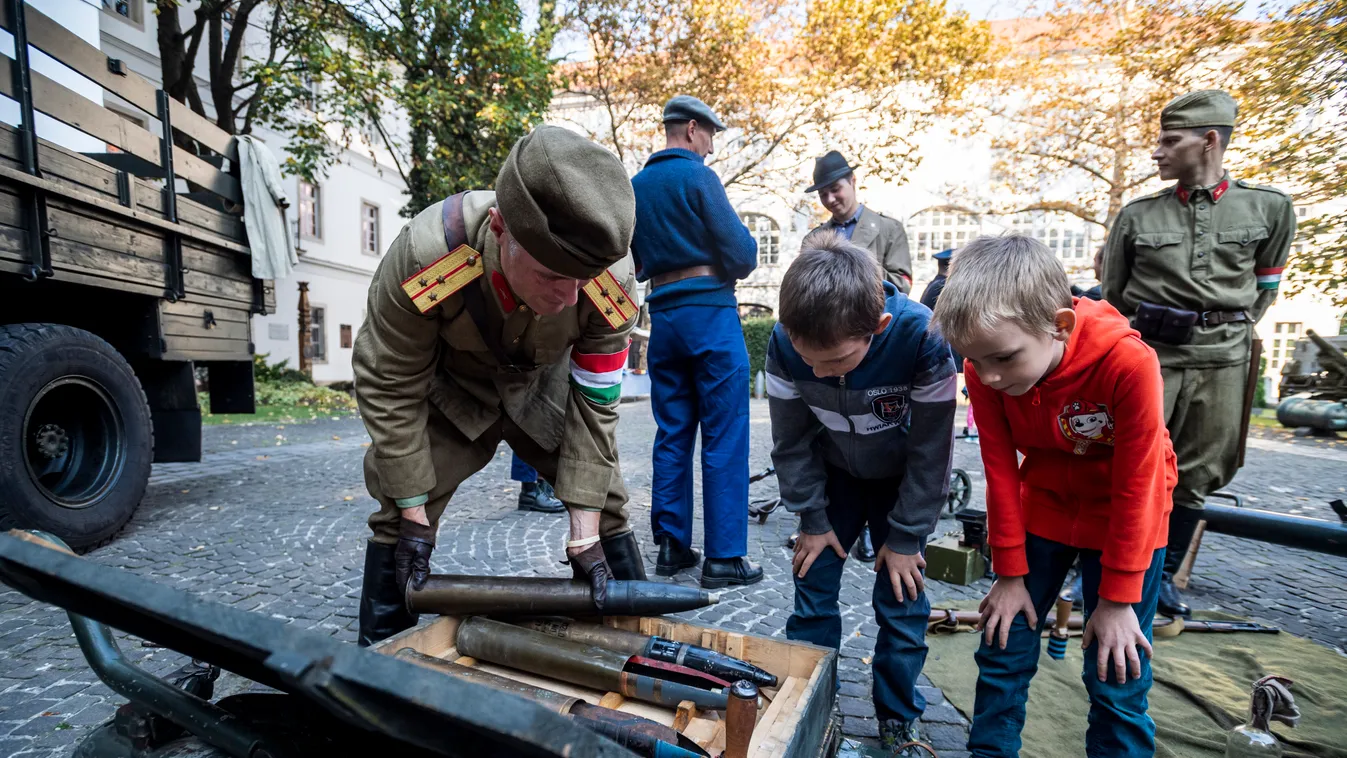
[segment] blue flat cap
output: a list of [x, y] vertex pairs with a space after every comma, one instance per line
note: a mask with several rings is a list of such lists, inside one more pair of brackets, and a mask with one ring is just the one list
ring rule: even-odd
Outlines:
[[932, 255], [933, 260], [942, 261], [950, 260], [954, 252], [954, 249], [946, 249]]
[[723, 131], [727, 128], [704, 102], [695, 97], [687, 95], [677, 95], [670, 99], [666, 104], [663, 111], [663, 123], [695, 120], [700, 123], [710, 125], [717, 131]]

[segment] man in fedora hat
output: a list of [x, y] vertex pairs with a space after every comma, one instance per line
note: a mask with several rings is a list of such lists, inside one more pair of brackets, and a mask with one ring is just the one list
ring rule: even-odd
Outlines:
[[734, 284], [756, 268], [756, 242], [731, 205], [719, 177], [703, 163], [714, 150], [713, 136], [726, 128], [706, 104], [694, 97], [680, 94], [666, 104], [663, 116], [667, 148], [653, 154], [632, 181], [636, 199], [636, 226], [631, 246], [639, 280], [652, 282], [648, 301], [651, 323], [647, 360], [651, 386], [651, 406], [659, 430], [654, 441], [651, 513], [652, 530], [659, 546], [656, 573], [667, 577], [696, 566], [701, 557], [693, 547], [693, 451], [700, 426], [705, 557], [700, 584], [709, 588], [753, 584], [763, 578], [762, 568], [746, 559], [749, 433], [749, 361], [737, 310]]
[[440, 519], [463, 481], [489, 464], [502, 440], [551, 483], [568, 512], [570, 538], [564, 549], [576, 575], [590, 581], [601, 609], [608, 579], [645, 579], [642, 557], [627, 520], [626, 500], [615, 437], [622, 370], [638, 308], [629, 294], [635, 286], [628, 251], [635, 219], [634, 195], [623, 164], [603, 148], [563, 128], [542, 125], [517, 141], [500, 169], [493, 191], [463, 192], [426, 208], [406, 225], [381, 260], [368, 291], [368, 317], [355, 342], [353, 361], [358, 405], [372, 442], [363, 462], [366, 486], [380, 507], [371, 517], [359, 614], [359, 644], [368, 645], [411, 627], [418, 619], [405, 608], [405, 589], [426, 582]]
[[[818, 192], [819, 201], [832, 215], [831, 219], [811, 232], [827, 229], [835, 230], [854, 244], [872, 252], [878, 260], [887, 280], [893, 283], [904, 295], [911, 291], [912, 269], [907, 235], [900, 222], [860, 204], [856, 192], [856, 177], [854, 169], [840, 152], [833, 150], [816, 159], [813, 172], [813, 183], [805, 192]], [[856, 542], [854, 553], [857, 559], [867, 563], [875, 560], [876, 555], [868, 526]]]
[[853, 243], [874, 253], [885, 273], [886, 279], [893, 282], [903, 294], [911, 292], [912, 270], [907, 235], [900, 222], [861, 204], [857, 197], [855, 172], [844, 156], [834, 150], [817, 159], [813, 171], [813, 183], [805, 192], [818, 192], [819, 202], [833, 215], [830, 220], [813, 231], [830, 228], [836, 230]]

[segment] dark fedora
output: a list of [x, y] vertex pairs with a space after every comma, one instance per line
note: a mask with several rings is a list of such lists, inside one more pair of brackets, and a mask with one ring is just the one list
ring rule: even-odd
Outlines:
[[843, 156], [837, 151], [833, 150], [816, 159], [813, 174], [814, 184], [804, 191], [809, 192], [815, 192], [839, 180], [852, 174], [854, 170]]

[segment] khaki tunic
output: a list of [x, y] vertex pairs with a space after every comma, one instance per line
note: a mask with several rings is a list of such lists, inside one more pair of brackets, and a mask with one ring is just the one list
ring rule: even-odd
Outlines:
[[[489, 462], [502, 438], [554, 485], [557, 497], [569, 506], [602, 511], [601, 531], [606, 537], [626, 530], [626, 502], [616, 446], [617, 403], [594, 403], [571, 383], [571, 352], [610, 355], [627, 350], [634, 318], [614, 329], [582, 291], [577, 304], [554, 316], [538, 316], [521, 303], [508, 313], [493, 284], [493, 274], [500, 271], [500, 251], [488, 225], [488, 209], [496, 204], [494, 192], [469, 192], [462, 202], [468, 244], [482, 254], [483, 275], [464, 286], [481, 288], [492, 327], [499, 325], [499, 335], [482, 335], [465, 308], [461, 291], [446, 298], [423, 315], [402, 288], [403, 282], [447, 254], [440, 202], [426, 209], [405, 226], [381, 262], [369, 289], [367, 317], [353, 345], [356, 397], [372, 441], [365, 464], [367, 487], [383, 508], [369, 520], [377, 541], [396, 542], [398, 513], [392, 499], [430, 494], [427, 512], [434, 524], [458, 485]], [[629, 293], [636, 290], [630, 257], [608, 269]], [[497, 339], [515, 365], [534, 365], [530, 371], [502, 367], [484, 339]]]
[[[851, 239], [853, 243], [874, 253], [884, 271], [886, 279], [896, 285], [901, 293], [908, 293], [911, 287], [912, 271], [908, 238], [902, 223], [864, 205]], [[831, 222], [818, 226], [814, 231], [832, 228]]]
[[[1256, 271], [1282, 270], [1296, 229], [1292, 200], [1278, 190], [1230, 180], [1228, 173], [1222, 183], [1210, 188], [1192, 190], [1186, 202], [1176, 186], [1127, 204], [1111, 228], [1103, 260], [1102, 296], [1131, 319], [1140, 303], [1145, 302], [1200, 312], [1215, 310], [1244, 310], [1256, 322], [1276, 297], [1277, 289], [1257, 289]], [[1194, 328], [1192, 342], [1178, 346], [1149, 341], [1159, 357], [1164, 385], [1165, 420], [1178, 460], [1178, 482], [1173, 495], [1176, 507], [1201, 508], [1209, 494], [1227, 485], [1236, 473], [1253, 324], [1249, 321]]]

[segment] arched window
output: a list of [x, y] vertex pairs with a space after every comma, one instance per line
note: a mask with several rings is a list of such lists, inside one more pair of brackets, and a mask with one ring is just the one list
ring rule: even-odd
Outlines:
[[780, 229], [776, 221], [769, 216], [757, 213], [742, 213], [741, 218], [757, 242], [759, 265], [774, 265], [778, 263], [780, 244]]

